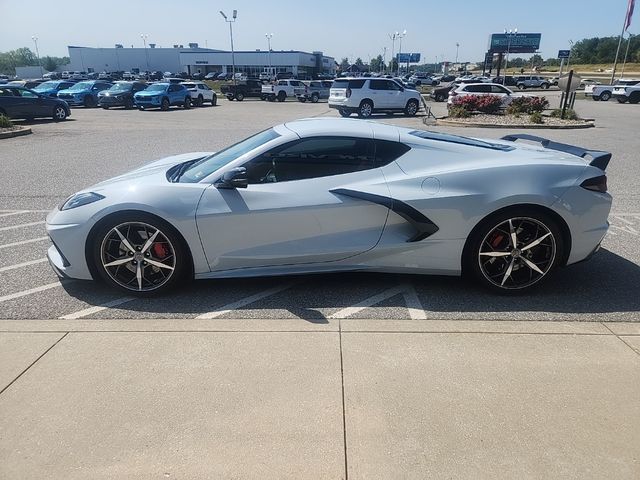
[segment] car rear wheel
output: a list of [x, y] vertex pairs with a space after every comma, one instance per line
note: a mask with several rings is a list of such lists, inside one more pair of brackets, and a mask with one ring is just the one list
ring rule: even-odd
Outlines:
[[239, 92], [235, 95], [236, 100], [239, 101], [243, 101], [244, 99], [245, 98], [243, 93]]
[[542, 83], [542, 88], [545, 89], [549, 89], [550, 87], [550, 85], [546, 83], [544, 83], [543, 85]]
[[367, 100], [365, 100], [361, 102], [357, 112], [359, 117], [364, 118], [368, 118], [372, 115], [373, 111], [373, 103]]
[[129, 109], [133, 108], [134, 104], [132, 99], [128, 98], [127, 98], [124, 103], [124, 108], [128, 110]]
[[521, 90], [524, 90], [526, 88], [524, 84], [520, 84], [516, 86], [518, 87], [517, 88]]
[[61, 105], [57, 105], [53, 110], [53, 120], [56, 121], [62, 121], [66, 119], [67, 117], [67, 113], [66, 109], [62, 106]]
[[559, 227], [555, 220], [547, 214], [527, 209], [514, 209], [490, 217], [477, 227], [468, 239], [463, 258], [463, 268], [465, 273], [469, 273], [484, 286], [494, 291], [504, 293], [514, 293], [524, 291], [545, 280], [563, 259], [563, 238]]
[[216, 106], [217, 104], [217, 96], [215, 95], [213, 95], [211, 99], [211, 104], [212, 106]]
[[634, 104], [638, 104], [640, 101], [640, 93], [638, 94], [634, 92], [629, 98], [629, 103]]
[[84, 99], [84, 107], [87, 108], [92, 108], [96, 106], [96, 104], [95, 100], [91, 95], [87, 95]]
[[174, 288], [191, 273], [190, 257], [182, 239], [170, 225], [162, 220], [148, 214], [131, 212], [131, 213], [119, 215], [103, 223], [92, 237], [93, 244], [89, 246], [93, 255], [93, 264], [100, 277], [116, 288], [143, 296], [165, 292]]
[[311, 95], [311, 102], [313, 103], [317, 103], [319, 100], [319, 95], [316, 93], [315, 93]]
[[602, 93], [599, 98], [602, 101], [608, 101], [611, 97], [611, 93], [607, 91], [606, 91]]
[[165, 111], [169, 110], [170, 106], [170, 103], [168, 99], [167, 98], [163, 98], [161, 102], [161, 110]]
[[410, 116], [415, 116], [418, 111], [419, 107], [418, 101], [414, 99], [412, 99], [407, 102], [407, 104], [405, 108], [405, 115]]
[[298, 101], [301, 103], [304, 103], [308, 100], [304, 97], [298, 97]]
[[204, 103], [204, 99], [202, 95], [200, 95], [197, 97], [196, 106], [201, 107]]
[[279, 102], [283, 102], [286, 100], [286, 96], [287, 96], [285, 92], [284, 91], [280, 91], [277, 96], [278, 103]]
[[343, 108], [338, 109], [338, 111], [341, 116], [346, 118], [350, 116], [351, 114], [351, 112], [350, 111]]
[[192, 104], [191, 103], [191, 98], [188, 96], [187, 96], [184, 101], [183, 104], [183, 108], [186, 109], [190, 109]]

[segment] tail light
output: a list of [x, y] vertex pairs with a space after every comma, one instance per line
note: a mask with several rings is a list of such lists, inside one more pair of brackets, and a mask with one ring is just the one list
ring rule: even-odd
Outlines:
[[597, 192], [603, 193], [607, 193], [607, 179], [606, 175], [590, 178], [582, 182], [580, 186], [585, 189]]
[[449, 96], [454, 97], [458, 95], [455, 91], [451, 90], [450, 92], [449, 90]]
[[352, 93], [351, 89], [349, 88], [348, 87], [345, 94], [346, 96], [346, 98], [350, 98], [350, 97]]

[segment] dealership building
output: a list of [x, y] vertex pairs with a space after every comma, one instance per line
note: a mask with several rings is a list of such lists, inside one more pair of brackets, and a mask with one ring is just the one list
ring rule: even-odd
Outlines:
[[121, 45], [111, 48], [99, 48], [75, 46], [68, 46], [70, 64], [63, 67], [64, 70], [89, 72], [118, 71], [131, 71], [136, 68], [142, 71], [185, 72], [192, 74], [200, 72], [204, 74], [212, 72], [230, 73], [235, 59], [235, 71], [244, 73], [250, 76], [256, 76], [267, 69], [274, 73], [290, 72], [296, 75], [314, 75], [323, 73], [334, 74], [337, 66], [334, 58], [326, 56], [317, 50], [312, 53], [300, 51], [264, 51], [260, 50], [250, 51], [235, 51], [233, 55], [230, 51], [202, 48], [194, 43], [185, 48], [181, 45], [176, 45], [172, 48], [160, 48], [153, 44], [149, 44], [148, 48], [125, 48]]

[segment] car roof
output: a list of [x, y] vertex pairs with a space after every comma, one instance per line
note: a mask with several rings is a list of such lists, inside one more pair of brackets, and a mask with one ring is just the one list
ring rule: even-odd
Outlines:
[[308, 137], [324, 135], [334, 136], [352, 136], [368, 138], [372, 137], [386, 139], [399, 140], [399, 128], [395, 126], [371, 121], [365, 121], [353, 119], [329, 118], [308, 118], [285, 123], [284, 126], [301, 137]]

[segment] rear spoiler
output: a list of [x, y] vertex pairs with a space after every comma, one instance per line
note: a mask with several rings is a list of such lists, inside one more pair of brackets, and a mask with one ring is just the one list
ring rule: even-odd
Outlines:
[[605, 171], [611, 158], [612, 154], [608, 152], [593, 150], [587, 150], [580, 147], [552, 141], [551, 140], [536, 136], [527, 134], [514, 134], [502, 137], [501, 140], [514, 142], [520, 139], [539, 143], [545, 148], [563, 152], [583, 158], [587, 156], [591, 157], [590, 165]]

